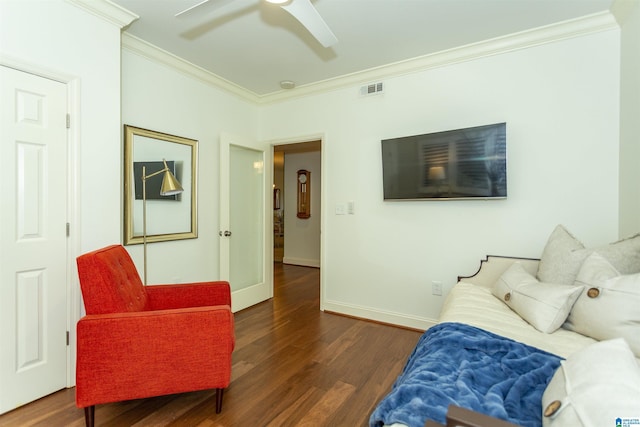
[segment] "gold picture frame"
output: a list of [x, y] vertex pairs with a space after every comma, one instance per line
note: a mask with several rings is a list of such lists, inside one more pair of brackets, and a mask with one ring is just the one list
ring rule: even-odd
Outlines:
[[164, 160], [184, 189], [181, 194], [173, 196], [161, 196], [159, 188], [162, 181], [162, 173], [146, 181], [146, 201], [147, 243], [197, 238], [197, 175], [198, 141], [190, 139], [131, 126], [125, 124], [124, 129], [124, 245], [143, 244], [143, 203], [141, 193], [143, 170], [147, 176], [162, 169]]

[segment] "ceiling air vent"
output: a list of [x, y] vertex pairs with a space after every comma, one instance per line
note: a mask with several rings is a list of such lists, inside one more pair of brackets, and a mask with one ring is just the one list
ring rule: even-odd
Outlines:
[[379, 94], [383, 92], [383, 83], [381, 82], [377, 82], [379, 83], [375, 83], [364, 86], [361, 87], [361, 95], [365, 96], [370, 95]]

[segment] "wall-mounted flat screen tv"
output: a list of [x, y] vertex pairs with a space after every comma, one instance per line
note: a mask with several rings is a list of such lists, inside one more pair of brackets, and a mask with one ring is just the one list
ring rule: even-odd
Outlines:
[[411, 200], [428, 199], [435, 200], [458, 199], [495, 199], [507, 197], [506, 132], [506, 122], [488, 125], [405, 137], [382, 140], [383, 191], [385, 200]]

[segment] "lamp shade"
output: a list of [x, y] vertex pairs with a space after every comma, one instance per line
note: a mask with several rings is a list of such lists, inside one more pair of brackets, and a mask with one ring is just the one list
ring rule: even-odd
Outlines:
[[170, 196], [178, 194], [184, 191], [182, 186], [171, 172], [168, 167], [165, 160], [163, 160], [165, 165], [163, 179], [161, 188], [160, 195], [165, 196]]

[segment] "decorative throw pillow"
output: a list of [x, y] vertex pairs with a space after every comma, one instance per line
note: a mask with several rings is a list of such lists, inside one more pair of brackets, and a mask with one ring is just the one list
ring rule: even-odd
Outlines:
[[552, 333], [561, 326], [567, 317], [572, 307], [582, 290], [580, 286], [567, 285], [539, 282], [535, 277], [528, 273], [520, 263], [516, 262], [505, 271], [492, 288], [492, 293], [498, 298], [502, 300], [525, 320], [541, 332]]
[[538, 268], [537, 276], [540, 281], [552, 283], [573, 284], [577, 272], [584, 259], [577, 251], [585, 248], [583, 244], [570, 233], [561, 225], [557, 225], [549, 237], [542, 254]]
[[640, 358], [640, 273], [628, 275], [621, 275], [614, 266], [597, 252], [593, 252], [584, 262], [577, 276], [575, 284], [583, 286], [583, 290], [571, 311], [563, 328], [565, 328], [599, 340], [603, 340], [621, 337], [626, 339], [633, 352]]
[[563, 361], [545, 390], [542, 399], [543, 427], [590, 427], [617, 426], [617, 418], [630, 417], [638, 417], [640, 406], [640, 367], [624, 339], [616, 339], [593, 344], [573, 354]]
[[604, 246], [588, 249], [561, 225], [558, 225], [551, 234], [545, 246], [539, 265], [537, 276], [540, 281], [552, 283], [572, 284], [584, 260], [595, 251], [611, 262], [614, 267], [623, 274], [628, 274], [640, 272], [640, 234]]
[[622, 274], [630, 274], [640, 272], [640, 233], [628, 238], [617, 241], [608, 245], [594, 248], [589, 250], [585, 250], [585, 260], [588, 255], [594, 252], [598, 253], [607, 260]]

